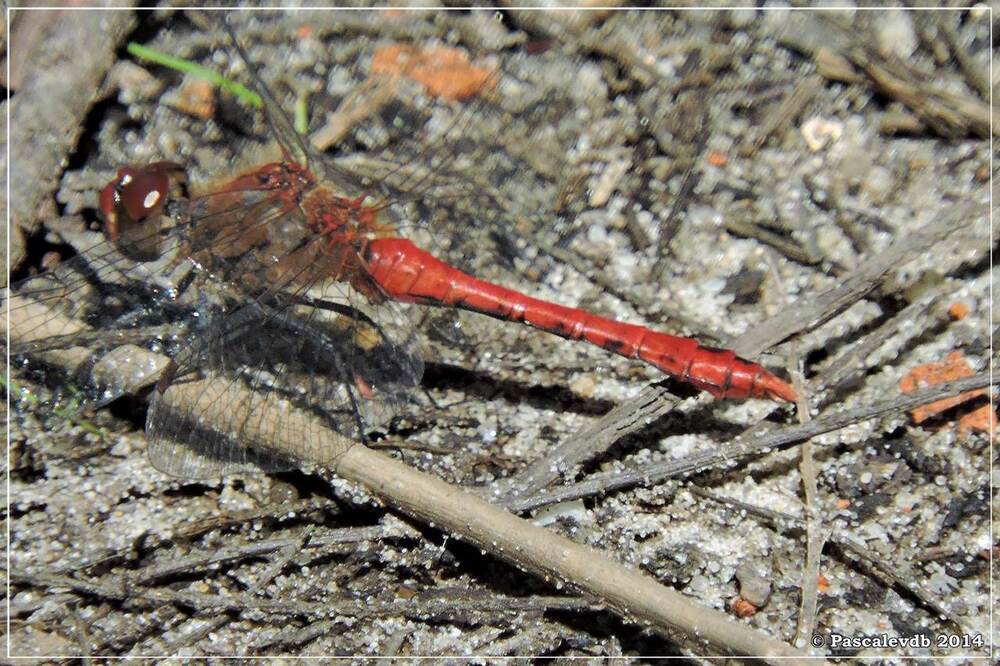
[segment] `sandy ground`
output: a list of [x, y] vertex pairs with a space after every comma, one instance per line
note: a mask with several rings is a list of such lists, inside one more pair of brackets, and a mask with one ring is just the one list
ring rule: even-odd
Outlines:
[[[286, 109], [305, 98], [312, 131], [370, 76], [374, 54], [404, 41], [432, 54], [460, 48], [476, 65], [502, 74], [472, 101], [445, 102], [410, 80], [395, 99], [358, 122], [330, 154], [355, 173], [378, 177], [377, 156], [438, 171], [441, 182], [403, 175], [401, 186], [417, 192], [415, 239], [483, 276], [540, 296], [739, 350], [784, 374], [792, 367], [815, 419], [896, 399], [903, 381], [928, 375], [927, 364], [948, 362], [947, 379], [989, 366], [989, 152], [976, 73], [988, 71], [989, 14], [918, 14], [884, 11], [830, 14], [738, 11], [567, 13], [312, 13], [240, 17], [237, 25], [262, 76]], [[10, 650], [13, 655], [244, 655], [625, 656], [689, 654], [684, 642], [651, 633], [374, 501], [365, 490], [312, 470], [186, 482], [155, 471], [144, 455], [145, 396], [124, 399], [89, 415], [52, 408], [52, 390], [65, 380], [16, 363], [9, 426]], [[990, 441], [977, 424], [989, 408], [981, 396], [917, 421], [900, 408], [783, 448], [537, 509], [536, 519], [780, 640], [815, 637], [818, 655], [985, 655], [990, 638]], [[375, 432], [375, 445], [438, 477], [488, 493], [560, 444], [577, 440], [615, 405], [627, 404], [664, 376], [646, 365], [475, 314], [442, 321], [410, 309], [424, 336], [425, 388], [401, 416]], [[99, 189], [119, 164], [167, 159], [185, 163], [198, 184], [247, 162], [267, 133], [266, 124], [227, 95], [207, 94], [190, 78], [130, 59], [107, 61], [100, 101], [79, 117], [80, 138], [53, 194], [62, 220], [17, 218], [13, 256], [36, 266], [47, 251], [69, 252], [50, 229], [85, 248]], [[675, 462], [717, 450], [757, 423], [776, 430], [797, 424], [796, 410], [762, 401], [739, 403], [690, 396], [561, 475], [554, 485]], [[247, 82], [245, 66], [214, 36], [181, 14], [149, 13], [128, 38], [200, 62]], [[831, 290], [853, 284], [882, 257], [899, 257], [861, 289], [807, 321]], [[883, 650], [832, 641], [863, 637], [906, 637], [918, 646]], [[794, 322], [783, 336], [767, 326], [783, 317]], [[13, 149], [12, 168], [36, 158]], [[12, 102], [29, 99], [30, 76]], [[63, 15], [50, 28], [70, 34]], [[66, 54], [87, 48], [65, 39]], [[819, 561], [807, 566], [808, 543]]]

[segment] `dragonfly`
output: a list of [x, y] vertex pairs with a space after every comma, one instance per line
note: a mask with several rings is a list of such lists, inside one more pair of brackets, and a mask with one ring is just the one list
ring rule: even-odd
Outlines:
[[275, 159], [208, 187], [195, 186], [183, 165], [168, 160], [121, 168], [99, 195], [104, 239], [53, 269], [13, 285], [5, 295], [13, 320], [11, 354], [17, 363], [28, 367], [72, 361], [72, 378], [96, 406], [147, 388], [152, 392], [146, 426], [150, 460], [160, 471], [186, 478], [204, 478], [232, 472], [285, 470], [296, 464], [278, 454], [241, 445], [244, 414], [221, 426], [199, 418], [207, 404], [178, 406], [161, 399], [171, 385], [199, 378], [220, 378], [247, 388], [261, 407], [280, 403], [310, 412], [322, 424], [359, 441], [415, 398], [424, 364], [410, 307], [423, 306], [462, 310], [521, 324], [653, 366], [667, 375], [721, 399], [761, 399], [795, 402], [793, 387], [762, 366], [726, 350], [535, 297], [471, 275], [407, 238], [404, 229], [418, 224], [339, 168], [329, 166], [296, 132], [234, 36], [230, 38], [246, 63], [281, 154]]

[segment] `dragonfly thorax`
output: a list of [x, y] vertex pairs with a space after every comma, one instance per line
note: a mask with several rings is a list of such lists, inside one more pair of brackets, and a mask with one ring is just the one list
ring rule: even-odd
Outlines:
[[325, 188], [318, 188], [308, 194], [302, 203], [302, 209], [312, 231], [325, 238], [330, 249], [342, 244], [350, 244], [356, 250], [360, 249], [360, 245], [366, 240], [387, 233], [391, 229], [378, 221], [379, 208], [364, 203], [367, 195], [363, 194], [355, 198], [342, 197]]

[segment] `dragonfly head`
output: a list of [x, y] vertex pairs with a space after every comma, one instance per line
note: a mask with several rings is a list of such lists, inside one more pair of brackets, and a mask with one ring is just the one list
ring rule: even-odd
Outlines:
[[149, 261], [159, 256], [161, 238], [166, 226], [164, 218], [170, 216], [172, 203], [188, 199], [187, 174], [183, 167], [175, 163], [163, 161], [140, 167], [125, 166], [119, 169], [117, 176], [104, 187], [100, 194], [100, 207], [104, 220], [104, 234], [128, 257], [141, 261]]

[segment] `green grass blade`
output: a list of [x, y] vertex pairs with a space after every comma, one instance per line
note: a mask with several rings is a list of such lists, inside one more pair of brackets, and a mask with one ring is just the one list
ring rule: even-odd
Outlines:
[[149, 48], [130, 41], [127, 47], [127, 52], [134, 56], [175, 70], [184, 73], [188, 73], [203, 79], [220, 88], [235, 95], [246, 102], [257, 108], [263, 108], [263, 102], [260, 95], [240, 84], [224, 77], [219, 73], [190, 61]]

